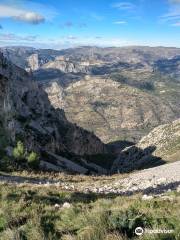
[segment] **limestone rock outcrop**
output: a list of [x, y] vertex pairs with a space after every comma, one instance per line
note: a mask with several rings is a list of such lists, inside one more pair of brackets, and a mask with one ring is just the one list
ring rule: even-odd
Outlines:
[[118, 157], [114, 162], [112, 168], [112, 172], [128, 172], [137, 169], [141, 169], [150, 167], [166, 163], [175, 161], [179, 161], [180, 157], [180, 119], [178, 119], [169, 124], [160, 125], [154, 129], [146, 136], [141, 139], [138, 144], [126, 148], [120, 153]]
[[40, 152], [49, 152], [61, 155], [63, 153], [69, 153], [77, 155], [105, 153], [106, 149], [105, 145], [93, 134], [67, 121], [65, 116], [63, 110], [55, 110], [50, 103], [47, 95], [32, 78], [31, 74], [16, 66], [3, 57], [3, 53], [0, 53], [0, 115], [1, 123], [6, 130], [11, 141], [13, 143], [22, 138], [28, 149]]

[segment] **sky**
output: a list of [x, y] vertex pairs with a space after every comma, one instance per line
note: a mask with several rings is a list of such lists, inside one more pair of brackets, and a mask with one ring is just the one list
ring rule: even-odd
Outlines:
[[9, 46], [13, 45], [24, 46], [29, 46], [37, 48], [48, 48], [59, 49], [80, 46], [101, 46], [99, 47], [139, 45], [148, 46], [165, 46], [180, 47], [180, 0], [103, 0], [0, 0], [0, 46]]

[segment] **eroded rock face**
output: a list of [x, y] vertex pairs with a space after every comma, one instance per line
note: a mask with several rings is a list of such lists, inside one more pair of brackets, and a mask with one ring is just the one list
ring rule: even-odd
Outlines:
[[36, 71], [39, 67], [40, 66], [39, 61], [39, 57], [37, 53], [31, 55], [27, 58], [28, 66], [26, 69], [28, 71]]
[[46, 94], [37, 84], [28, 73], [12, 64], [4, 58], [2, 54], [0, 54], [0, 82], [1, 86], [0, 105], [0, 116], [5, 118], [4, 125], [12, 141], [16, 141], [17, 139], [22, 138], [28, 148], [38, 151], [49, 151], [57, 154], [63, 152], [71, 152], [79, 155], [101, 153], [106, 152], [106, 149], [103, 143], [95, 136], [89, 132], [84, 130], [77, 126], [68, 122], [62, 110], [55, 110], [51, 105]]
[[139, 148], [144, 149], [148, 147], [149, 146], [155, 146], [156, 148], [152, 155], [160, 157], [164, 160], [169, 161], [179, 160], [180, 156], [180, 119], [178, 119], [169, 124], [161, 125], [157, 127], [148, 134], [147, 136], [143, 137], [137, 145]]
[[112, 172], [127, 172], [131, 171], [135, 169], [139, 169], [146, 168], [173, 161], [179, 161], [180, 157], [180, 119], [178, 119], [169, 124], [161, 125], [157, 127], [153, 130], [146, 136], [141, 139], [138, 144], [129, 147], [123, 150], [115, 161], [112, 167]]
[[64, 109], [66, 116], [69, 120], [86, 129], [92, 131], [105, 142], [110, 142], [122, 140], [137, 142], [155, 127], [161, 124], [168, 123], [180, 117], [179, 107], [180, 109], [180, 63], [179, 58], [180, 52], [180, 48], [146, 47], [101, 48], [95, 47], [82, 47], [58, 51], [52, 50], [21, 48], [15, 48], [2, 48], [3, 52], [13, 61], [24, 68], [31, 66], [32, 72], [35, 78], [44, 88], [47, 93], [52, 104], [55, 108]]
[[116, 82], [109, 78], [101, 77], [89, 76], [78, 82], [72, 84], [64, 90], [60, 89], [58, 86], [49, 88], [46, 89], [50, 100], [55, 107], [63, 108], [69, 121], [76, 123], [80, 126], [93, 132], [105, 142], [110, 142], [122, 139], [127, 139], [131, 141], [135, 141], [145, 134], [154, 127], [172, 120], [175, 119], [178, 114], [179, 110], [176, 106], [169, 106], [168, 101], [152, 94], [133, 87]]
[[47, 87], [45, 85], [45, 91], [47, 92], [48, 96], [49, 99], [52, 104], [56, 109], [61, 108], [59, 109], [64, 109], [64, 89], [57, 83], [59, 82], [54, 82], [50, 83]]
[[42, 69], [57, 69], [65, 73], [88, 73], [89, 71], [88, 67], [88, 63], [84, 62], [76, 62], [64, 60], [57, 58], [53, 61], [51, 61], [43, 65]]

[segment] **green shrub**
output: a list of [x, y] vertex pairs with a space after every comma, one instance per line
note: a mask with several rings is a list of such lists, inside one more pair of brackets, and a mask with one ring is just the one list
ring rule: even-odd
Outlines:
[[11, 159], [10, 161], [9, 157], [5, 156], [1, 158], [0, 159], [0, 170], [3, 171], [7, 171], [12, 170]]
[[13, 156], [17, 163], [21, 165], [21, 167], [26, 167], [28, 166], [33, 169], [37, 169], [39, 166], [40, 160], [39, 162], [39, 157], [37, 153], [32, 151], [33, 152], [28, 153], [28, 152], [24, 145], [22, 141], [18, 141], [16, 146], [13, 151]]
[[0, 149], [3, 149], [7, 146], [8, 142], [7, 137], [5, 135], [1, 135], [0, 133]]
[[20, 141], [18, 141], [16, 146], [13, 151], [13, 155], [16, 160], [19, 161], [23, 161], [25, 158], [25, 149], [23, 143]]
[[39, 167], [39, 163], [40, 163], [38, 154], [34, 152], [32, 152], [28, 155], [27, 160], [27, 162], [30, 168], [31, 167], [33, 169], [37, 169]]
[[3, 122], [1, 118], [0, 121], [0, 150], [4, 150], [8, 144], [8, 139], [7, 134], [3, 126]]
[[126, 212], [112, 213], [112, 214], [109, 219], [110, 228], [114, 231], [114, 230], [126, 235], [126, 236], [131, 237], [134, 235], [134, 231], [136, 227], [138, 227], [151, 226], [150, 221], [145, 214], [142, 214], [138, 212], [135, 208], [131, 208], [125, 211]]
[[6, 225], [6, 220], [1, 214], [0, 217], [0, 232], [1, 232], [5, 229]]

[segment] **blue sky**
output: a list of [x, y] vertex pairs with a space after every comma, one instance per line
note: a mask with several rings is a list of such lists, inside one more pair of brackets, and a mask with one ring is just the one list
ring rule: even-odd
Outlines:
[[171, 46], [180, 47], [180, 0], [107, 0], [29, 0], [0, 0], [0, 46], [19, 45], [25, 45], [40, 48], [51, 48], [58, 49], [84, 45], [111, 46], [144, 45], [155, 46]]

